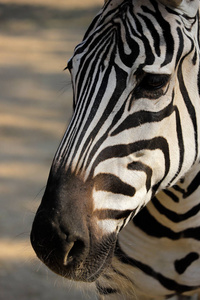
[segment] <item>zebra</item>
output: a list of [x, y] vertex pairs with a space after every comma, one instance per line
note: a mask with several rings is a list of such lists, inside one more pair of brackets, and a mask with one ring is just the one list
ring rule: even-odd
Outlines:
[[105, 300], [118, 299], [189, 299], [200, 292], [200, 206], [199, 195], [200, 169], [199, 165], [200, 153], [199, 145], [200, 100], [199, 43], [199, 0], [107, 0], [88, 28], [82, 41], [75, 49], [72, 57], [68, 62], [66, 69], [70, 72], [73, 91], [73, 115], [67, 130], [60, 144], [53, 160], [45, 192], [34, 219], [31, 232], [31, 243], [39, 259], [53, 271], [67, 279], [95, 284], [98, 297]]

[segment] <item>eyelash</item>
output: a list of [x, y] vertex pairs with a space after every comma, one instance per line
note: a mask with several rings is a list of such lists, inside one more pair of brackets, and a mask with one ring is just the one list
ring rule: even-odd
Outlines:
[[169, 80], [169, 75], [163, 74], [153, 74], [147, 73], [143, 78], [139, 85], [140, 90], [142, 88], [146, 90], [153, 91], [160, 89], [166, 85]]
[[134, 91], [134, 98], [136, 99], [145, 97], [151, 99], [156, 99], [163, 95], [164, 92], [163, 89], [166, 86], [170, 79], [170, 75], [166, 74], [156, 74], [146, 73], [141, 76], [138, 76], [141, 78], [138, 78], [139, 83], [138, 84], [135, 88]]

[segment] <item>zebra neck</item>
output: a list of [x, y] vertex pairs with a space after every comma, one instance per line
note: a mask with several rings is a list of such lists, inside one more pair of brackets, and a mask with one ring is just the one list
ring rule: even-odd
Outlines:
[[197, 234], [199, 237], [200, 223], [200, 164], [194, 166], [192, 170], [182, 179], [175, 185], [167, 189], [161, 191], [134, 217], [133, 222], [135, 226], [139, 228], [148, 235], [161, 238], [162, 237], [167, 237], [175, 240], [188, 233], [187, 228], [196, 228], [196, 233], [192, 232], [192, 236]]
[[185, 200], [188, 200], [192, 202], [191, 207], [195, 206], [194, 205], [194, 202], [200, 203], [200, 198], [199, 200], [200, 192], [200, 164], [198, 163], [193, 166], [190, 171], [186, 174], [184, 178], [183, 178], [171, 188], [164, 190], [165, 193], [171, 193], [171, 197], [170, 198], [176, 203], [182, 202], [183, 207], [184, 206], [184, 202], [188, 202]]
[[161, 224], [177, 232], [186, 229], [188, 224], [192, 227], [200, 226], [199, 215], [200, 217], [200, 164], [193, 166], [193, 167], [188, 174], [173, 186], [167, 189], [160, 191], [152, 200], [147, 206], [148, 212]]

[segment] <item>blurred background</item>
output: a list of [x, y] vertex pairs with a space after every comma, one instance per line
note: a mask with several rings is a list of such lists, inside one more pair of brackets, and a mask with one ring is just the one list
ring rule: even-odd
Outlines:
[[103, 0], [0, 0], [0, 300], [64, 300], [96, 299], [93, 293], [82, 289], [54, 274], [39, 262], [31, 248], [29, 240], [30, 231], [35, 212], [41, 200], [53, 157], [71, 116], [72, 108], [72, 95], [70, 81], [67, 71], [63, 71], [73, 52], [74, 47], [81, 41], [85, 31], [103, 3]]

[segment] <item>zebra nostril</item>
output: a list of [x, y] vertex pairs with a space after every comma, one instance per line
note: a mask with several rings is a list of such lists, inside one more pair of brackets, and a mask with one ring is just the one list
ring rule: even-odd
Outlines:
[[66, 251], [65, 254], [63, 264], [66, 265], [71, 262], [72, 262], [73, 258], [73, 257], [70, 253], [74, 245], [74, 242], [69, 242], [71, 243], [68, 243], [66, 248], [65, 251]]
[[62, 256], [61, 254], [62, 259], [62, 263], [66, 266], [70, 263], [80, 260], [84, 257], [85, 253], [87, 253], [87, 238], [88, 237], [84, 236], [84, 232], [78, 232], [77, 229], [74, 233], [72, 230], [73, 229], [69, 230], [66, 228], [70, 226], [60, 224], [57, 233], [59, 235], [57, 235], [60, 240], [61, 250]]
[[79, 258], [84, 254], [85, 250], [86, 247], [84, 242], [80, 240], [77, 240], [73, 242], [67, 242], [67, 244], [65, 249], [64, 264], [65, 265], [66, 265]]

